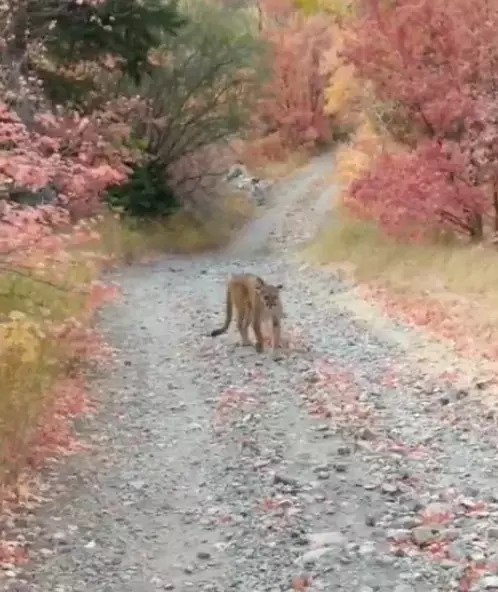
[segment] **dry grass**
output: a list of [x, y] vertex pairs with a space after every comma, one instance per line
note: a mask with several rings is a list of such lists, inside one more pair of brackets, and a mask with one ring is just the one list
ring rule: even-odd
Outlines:
[[56, 403], [56, 386], [59, 380], [67, 375], [71, 354], [61, 342], [50, 335], [50, 327], [70, 317], [84, 319], [86, 298], [79, 293], [71, 290], [71, 286], [82, 285], [96, 278], [98, 271], [93, 264], [88, 264], [84, 253], [73, 254], [72, 262], [67, 269], [65, 285], [67, 289], [58, 289], [46, 283], [7, 272], [0, 273], [0, 314], [2, 318], [0, 325], [0, 503], [5, 487], [15, 482], [27, 464], [34, 462], [35, 446], [39, 443], [41, 431], [49, 427], [45, 421]]
[[317, 239], [311, 250], [312, 255], [322, 262], [337, 262], [350, 263], [358, 280], [370, 282], [379, 280], [401, 291], [410, 290], [429, 291], [432, 295], [447, 292], [459, 295], [486, 299], [493, 307], [498, 309], [498, 253], [494, 249], [483, 247], [471, 247], [449, 240], [431, 244], [407, 244], [396, 241], [381, 233], [374, 224], [349, 218], [343, 212], [339, 212], [336, 219]]
[[0, 375], [0, 501], [2, 497], [2, 486], [7, 486], [15, 480], [29, 458], [40, 420], [46, 407], [50, 404], [52, 391], [58, 376], [56, 361], [60, 359], [56, 344], [38, 334], [33, 325], [27, 321], [22, 323], [13, 321], [2, 327], [2, 336], [8, 338], [1, 351]]
[[383, 235], [374, 224], [352, 219], [339, 209], [335, 219], [317, 238], [308, 253], [309, 257], [321, 263], [334, 263], [347, 272], [368, 288], [367, 293], [375, 298], [389, 315], [401, 317], [415, 324], [426, 328], [439, 337], [449, 338], [461, 351], [472, 352], [494, 360], [498, 351], [498, 253], [493, 248], [482, 246], [468, 246], [449, 239], [431, 244], [403, 244]]
[[191, 254], [222, 247], [231, 239], [235, 231], [239, 230], [255, 213], [254, 204], [245, 196], [238, 192], [233, 192], [221, 198], [211, 216], [201, 221], [184, 212], [180, 212], [162, 221], [149, 222], [140, 224], [132, 221], [122, 221], [110, 214], [106, 215], [99, 230], [102, 237], [101, 248], [103, 252], [119, 261], [130, 263], [141, 260], [145, 257], [162, 253]]
[[254, 175], [262, 179], [277, 180], [282, 180], [300, 168], [306, 165], [309, 161], [310, 157], [309, 153], [302, 151], [293, 151], [284, 160], [270, 160], [263, 164], [256, 165], [252, 169]]

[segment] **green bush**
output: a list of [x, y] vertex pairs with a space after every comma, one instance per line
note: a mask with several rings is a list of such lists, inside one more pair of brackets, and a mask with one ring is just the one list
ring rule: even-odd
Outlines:
[[168, 184], [163, 165], [154, 160], [147, 163], [136, 166], [128, 180], [125, 184], [116, 186], [110, 189], [107, 195], [107, 200], [110, 207], [127, 215], [140, 218], [163, 218], [169, 216], [180, 208], [180, 204]]

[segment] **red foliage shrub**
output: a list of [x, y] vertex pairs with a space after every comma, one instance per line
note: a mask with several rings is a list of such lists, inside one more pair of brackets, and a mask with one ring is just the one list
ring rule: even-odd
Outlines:
[[378, 160], [374, 169], [352, 184], [346, 202], [357, 214], [378, 220], [384, 229], [391, 234], [400, 234], [408, 238], [416, 238], [436, 227], [450, 229], [460, 232], [471, 233], [474, 212], [484, 213], [487, 205], [485, 196], [481, 190], [459, 179], [465, 168], [465, 160], [462, 154], [456, 151], [452, 153], [445, 151], [441, 145], [431, 140], [421, 144], [414, 153], [403, 155], [383, 155]]
[[263, 34], [270, 41], [272, 52], [272, 77], [265, 90], [263, 98], [258, 101], [255, 123], [259, 134], [264, 137], [278, 137], [279, 142], [274, 139], [269, 143], [274, 146], [280, 142], [284, 148], [295, 149], [314, 145], [328, 139], [330, 135], [330, 127], [328, 119], [324, 112], [325, 101], [324, 94], [327, 81], [327, 73], [323, 60], [324, 52], [332, 45], [332, 36], [329, 24], [323, 17], [307, 19], [295, 15], [285, 27], [275, 27], [265, 30]]
[[[127, 170], [123, 165], [123, 153], [114, 147], [111, 141], [119, 134], [127, 133], [128, 129], [117, 126], [107, 128], [108, 137], [104, 136], [98, 119], [82, 118], [76, 114], [56, 116], [49, 114], [40, 114], [37, 119], [39, 131], [28, 130], [21, 120], [4, 105], [0, 103], [0, 185], [7, 191], [18, 188], [22, 188], [35, 191], [52, 185], [58, 195], [54, 205], [62, 207], [74, 217], [86, 216], [97, 212], [103, 192], [109, 185], [123, 181], [126, 177]], [[45, 209], [45, 212], [55, 213], [54, 209]]]
[[[16, 115], [0, 102], [0, 199], [0, 250], [0, 264], [4, 269], [18, 267], [35, 271], [38, 277], [43, 277], [50, 267], [51, 280], [58, 280], [53, 274], [61, 274], [63, 279], [65, 267], [61, 264], [69, 259], [68, 251], [99, 238], [85, 220], [74, 226], [74, 221], [81, 217], [97, 214], [103, 194], [109, 185], [120, 182], [126, 178], [127, 169], [123, 164], [123, 158], [132, 156], [119, 148], [115, 148], [111, 140], [128, 133], [125, 125], [103, 125], [104, 115], [95, 121], [75, 115], [58, 117], [48, 114], [38, 116], [38, 130], [29, 130]], [[52, 191], [52, 199], [48, 204], [28, 207], [8, 201], [13, 193], [26, 190], [35, 192], [48, 189]], [[99, 128], [106, 131], [106, 137]]]
[[374, 82], [379, 98], [400, 101], [409, 110], [411, 117], [423, 125], [427, 134], [439, 136], [456, 131], [455, 126], [472, 113], [475, 99], [492, 90], [498, 74], [494, 65], [498, 56], [495, 36], [498, 23], [498, 7], [486, 0], [458, 0], [448, 3], [443, 0], [404, 0], [382, 7], [379, 0], [365, 0], [365, 14], [351, 29], [343, 54], [354, 65], [361, 76]]
[[[343, 54], [361, 76], [372, 81], [379, 99], [401, 104], [404, 113], [415, 126], [421, 144], [411, 156], [400, 158], [380, 158], [374, 171], [355, 185], [351, 197], [363, 205], [368, 204], [368, 211], [392, 231], [405, 225], [410, 232], [415, 225], [443, 224], [476, 237], [482, 233], [482, 214], [487, 210], [483, 194], [475, 189], [488, 181], [496, 185], [498, 156], [498, 116], [495, 89], [498, 78], [496, 67], [498, 52], [495, 36], [498, 25], [498, 6], [485, 0], [458, 0], [448, 3], [443, 0], [402, 0], [386, 7], [377, 0], [364, 0], [364, 15], [352, 27]], [[498, 229], [498, 199], [495, 199], [496, 223]], [[424, 145], [424, 138], [433, 141]]]

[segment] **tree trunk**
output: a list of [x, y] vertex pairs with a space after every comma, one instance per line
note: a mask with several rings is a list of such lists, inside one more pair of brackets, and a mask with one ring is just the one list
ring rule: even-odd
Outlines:
[[257, 3], [258, 17], [258, 31], [261, 33], [263, 30], [263, 11], [260, 2]]
[[12, 17], [12, 24], [11, 28], [12, 34], [7, 45], [7, 49], [10, 56], [16, 63], [21, 63], [25, 55], [27, 48], [28, 20], [27, 3], [20, 0]]
[[472, 242], [478, 242], [482, 241], [484, 234], [483, 223], [483, 219], [481, 214], [477, 212], [472, 212], [470, 215], [470, 219], [469, 221], [471, 229], [470, 234]]
[[498, 234], [498, 187], [495, 182], [493, 186], [493, 198], [494, 218], [494, 232]]

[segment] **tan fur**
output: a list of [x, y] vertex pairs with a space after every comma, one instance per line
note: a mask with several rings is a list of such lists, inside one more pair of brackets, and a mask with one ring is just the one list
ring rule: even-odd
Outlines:
[[251, 274], [232, 275], [227, 283], [226, 300], [226, 316], [224, 326], [211, 332], [212, 338], [228, 331], [232, 318], [233, 311], [235, 307], [237, 318], [237, 326], [244, 346], [252, 345], [248, 336], [248, 328], [251, 323], [256, 339], [255, 347], [257, 352], [262, 352], [264, 348], [261, 322], [271, 322], [272, 342], [272, 349], [280, 347], [281, 318], [283, 317], [283, 311], [279, 293], [283, 285], [274, 286], [266, 283], [258, 276]]

